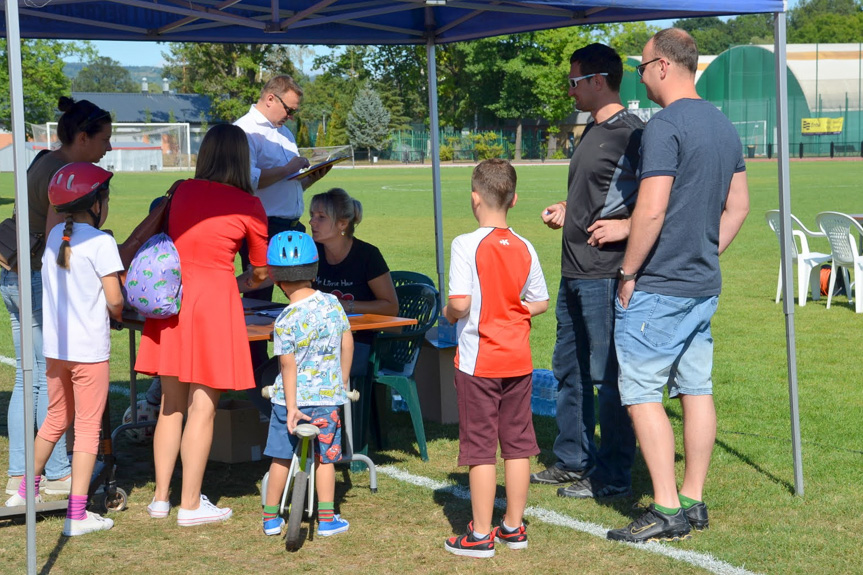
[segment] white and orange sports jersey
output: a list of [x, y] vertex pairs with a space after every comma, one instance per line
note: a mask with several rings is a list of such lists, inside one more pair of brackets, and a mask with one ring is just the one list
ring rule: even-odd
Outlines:
[[471, 309], [466, 317], [459, 319], [457, 326], [458, 348], [455, 360], [455, 368], [470, 375], [493, 378], [520, 376], [533, 371], [529, 341], [530, 313], [522, 301], [533, 302], [549, 300], [543, 273], [536, 252], [530, 243], [510, 229], [485, 227], [455, 238], [452, 242], [449, 284], [449, 299], [471, 296]]

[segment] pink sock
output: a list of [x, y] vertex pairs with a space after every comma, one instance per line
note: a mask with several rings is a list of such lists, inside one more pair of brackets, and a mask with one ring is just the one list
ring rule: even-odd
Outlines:
[[67, 513], [67, 518], [74, 520], [81, 520], [86, 519], [86, 507], [88, 496], [84, 495], [70, 495], [68, 502]]
[[[22, 498], [26, 498], [26, 477], [23, 477], [18, 489], [18, 495]], [[41, 476], [37, 475], [34, 482], [34, 487], [35, 495], [37, 496], [39, 495], [39, 491]]]

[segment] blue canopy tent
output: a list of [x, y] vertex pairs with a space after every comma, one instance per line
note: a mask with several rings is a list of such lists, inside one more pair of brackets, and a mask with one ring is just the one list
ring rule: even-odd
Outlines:
[[[587, 24], [755, 13], [776, 13], [775, 40], [779, 176], [783, 272], [795, 482], [798, 495], [803, 493], [797, 401], [791, 266], [790, 208], [789, 203], [787, 108], [784, 0], [317, 0], [97, 0], [93, 1], [75, 0], [4, 0], [3, 37], [8, 39], [10, 94], [13, 122], [16, 201], [21, 213], [27, 211], [24, 147], [24, 124], [20, 38], [301, 44], [422, 44], [427, 45], [434, 205], [438, 282], [444, 284], [435, 52], [435, 45], [498, 35]], [[25, 396], [31, 398], [32, 384], [32, 334], [29, 321], [21, 323]], [[32, 486], [28, 492], [28, 572], [35, 573], [35, 519]], [[31, 315], [29, 260], [20, 261], [21, 314], [25, 317]], [[28, 223], [22, 217], [18, 230], [18, 246], [27, 245]], [[25, 400], [25, 424], [33, 430], [32, 405]], [[32, 476], [32, 441], [27, 449], [28, 467]]]

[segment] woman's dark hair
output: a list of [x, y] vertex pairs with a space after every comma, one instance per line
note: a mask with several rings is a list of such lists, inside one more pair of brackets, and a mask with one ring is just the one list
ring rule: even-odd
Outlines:
[[217, 124], [209, 129], [202, 140], [197, 159], [195, 178], [227, 184], [243, 190], [250, 194], [254, 193], [251, 180], [250, 152], [247, 136], [241, 128], [231, 124]]
[[103, 130], [105, 125], [112, 122], [111, 114], [87, 100], [76, 101], [69, 97], [63, 96], [59, 98], [58, 109], [63, 112], [58, 121], [57, 132], [60, 142], [65, 145], [71, 144], [78, 133], [84, 132], [91, 138]]

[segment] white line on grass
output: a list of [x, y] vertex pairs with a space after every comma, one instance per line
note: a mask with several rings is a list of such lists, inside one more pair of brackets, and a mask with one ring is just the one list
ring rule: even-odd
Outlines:
[[[652, 542], [645, 544], [625, 543], [635, 549], [642, 550], [661, 555], [699, 567], [718, 575], [756, 575], [741, 567], [737, 567], [716, 558], [709, 554], [679, 549], [670, 545]], [[423, 476], [414, 475], [392, 466], [379, 466], [376, 471], [397, 480], [436, 491], [449, 494], [460, 499], [469, 500], [470, 496], [469, 489], [460, 485], [437, 481]], [[608, 528], [596, 524], [578, 520], [562, 514], [539, 507], [530, 506], [525, 509], [525, 515], [551, 525], [563, 526], [605, 539]], [[505, 500], [497, 498], [494, 505], [501, 509], [505, 509]]]
[[0, 356], [0, 363], [14, 367], [16, 366], [16, 359], [3, 356]]

